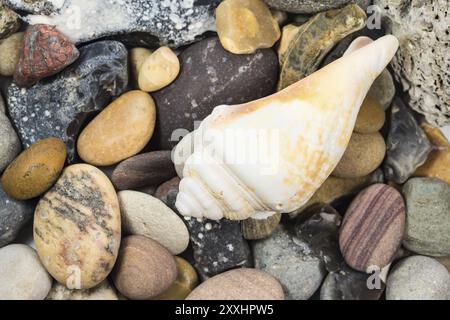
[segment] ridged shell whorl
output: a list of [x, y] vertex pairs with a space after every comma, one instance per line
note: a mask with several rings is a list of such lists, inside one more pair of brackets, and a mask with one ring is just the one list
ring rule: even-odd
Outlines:
[[394, 36], [388, 35], [351, 52], [320, 70], [285, 89], [271, 96], [245, 104], [230, 106], [219, 106], [205, 119], [197, 130], [182, 140], [175, 150], [173, 158], [178, 169], [182, 168], [183, 177], [175, 206], [182, 215], [207, 218], [217, 220], [223, 218], [242, 220], [261, 213], [279, 212], [284, 213], [293, 211], [306, 203], [334, 169], [347, 147], [361, 104], [373, 82], [388, 64], [398, 48], [398, 41]]

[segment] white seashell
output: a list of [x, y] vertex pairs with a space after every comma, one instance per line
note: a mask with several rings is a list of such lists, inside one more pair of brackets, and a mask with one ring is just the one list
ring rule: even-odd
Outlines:
[[[176, 203], [176, 207], [182, 215], [207, 218], [217, 220], [223, 218], [242, 220], [261, 212], [292, 212], [305, 204], [331, 173], [343, 155], [351, 136], [359, 109], [372, 83], [388, 64], [398, 48], [398, 40], [393, 36], [387, 35], [369, 44], [364, 42], [355, 46], [355, 50], [295, 84], [271, 96], [245, 104], [232, 106], [218, 106], [202, 123], [198, 129], [176, 148], [173, 158], [183, 175]], [[192, 138], [194, 149], [190, 150]]]

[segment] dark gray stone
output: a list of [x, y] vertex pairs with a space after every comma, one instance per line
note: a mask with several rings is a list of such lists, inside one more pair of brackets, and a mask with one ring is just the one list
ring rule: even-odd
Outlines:
[[180, 55], [181, 71], [177, 80], [167, 87], [153, 95], [157, 105], [158, 119], [155, 141], [160, 148], [166, 150], [172, 149], [179, 141], [181, 137], [193, 130], [196, 123], [202, 120], [211, 113], [214, 107], [224, 104], [238, 104], [250, 101], [273, 94], [278, 77], [278, 58], [274, 51], [270, 49], [258, 50], [255, 54], [245, 55], [236, 55], [224, 50], [217, 38], [209, 38], [192, 45]]
[[28, 0], [5, 0], [15, 8], [38, 14], [22, 17], [26, 22], [33, 24], [41, 22], [56, 26], [58, 30], [65, 34], [75, 43], [82, 43], [105, 37], [140, 32], [153, 36], [159, 39], [155, 44], [177, 47], [188, 44], [194, 41], [207, 31], [215, 31], [214, 11], [219, 1], [163, 0], [66, 0], [63, 7], [56, 6], [49, 1], [38, 1], [38, 4], [30, 4]]
[[362, 9], [366, 10], [368, 6], [373, 0], [319, 0], [321, 1], [313, 0], [263, 0], [271, 7], [280, 10], [294, 13], [298, 13], [309, 14], [339, 8], [349, 3], [357, 3]]
[[204, 220], [193, 218], [185, 218], [190, 235], [195, 263], [194, 266], [202, 279], [206, 279], [213, 276], [231, 269], [239, 267], [252, 267], [253, 263], [249, 246], [247, 242], [242, 236], [239, 222], [224, 219], [219, 221]]
[[51, 136], [60, 138], [65, 142], [68, 150], [68, 159], [71, 163], [75, 158], [75, 145], [78, 134], [87, 121], [100, 111], [110, 102], [112, 98], [122, 93], [128, 84], [128, 54], [126, 48], [120, 42], [108, 41], [104, 41], [90, 44], [80, 49], [80, 58], [72, 65], [56, 76], [42, 80], [29, 89], [22, 89], [13, 84], [9, 86], [7, 100], [10, 114], [13, 121], [18, 130], [18, 134], [25, 148], [37, 141]]
[[383, 166], [386, 179], [398, 183], [404, 183], [416, 170], [420, 166], [425, 162], [429, 154], [432, 150], [432, 146], [426, 135], [417, 122], [409, 108], [398, 98], [393, 101], [392, 107], [389, 133], [386, 141], [387, 149], [385, 161]]
[[22, 227], [23, 227], [30, 221], [33, 216], [34, 210], [34, 203], [30, 202], [18, 201], [11, 198], [6, 194], [0, 183], [0, 248], [10, 243], [15, 239]]
[[316, 204], [306, 209], [297, 219], [295, 225], [295, 231], [297, 238], [308, 244], [315, 256], [319, 257], [323, 262], [327, 271], [331, 272], [339, 270], [343, 262], [339, 247], [339, 229], [341, 224], [342, 218], [338, 212], [331, 206], [324, 204]]
[[[373, 282], [371, 278], [373, 274], [360, 272], [356, 271], [345, 265], [343, 265], [341, 269], [335, 272], [329, 273], [321, 287], [320, 294], [320, 300], [379, 300], [385, 288], [385, 285], [381, 279], [375, 280], [376, 275], [373, 276]], [[369, 289], [368, 284], [373, 288]]]

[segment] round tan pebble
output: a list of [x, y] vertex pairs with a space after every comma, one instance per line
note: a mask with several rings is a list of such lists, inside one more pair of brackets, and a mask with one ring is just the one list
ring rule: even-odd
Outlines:
[[36, 208], [34, 218], [34, 240], [40, 259], [45, 267], [56, 280], [71, 289], [87, 289], [97, 286], [106, 278], [112, 269], [116, 260], [120, 244], [121, 232], [120, 210], [117, 196], [112, 184], [106, 176], [97, 168], [87, 164], [76, 164], [66, 168], [57, 182], [43, 197]]
[[130, 299], [139, 300], [150, 299], [160, 294], [168, 289], [174, 282], [177, 276], [177, 268], [174, 258], [168, 250], [154, 240], [142, 236], [134, 235], [123, 239], [122, 245], [120, 249], [119, 256], [112, 275], [113, 280], [116, 287], [123, 295]]
[[145, 61], [152, 53], [152, 51], [148, 49], [144, 48], [134, 48], [130, 50], [129, 59], [130, 57], [130, 63], [133, 80], [135, 84], [139, 84], [138, 83], [139, 72], [142, 66]]
[[79, 156], [87, 163], [98, 166], [107, 166], [112, 165], [137, 154], [145, 147], [150, 140], [154, 132], [156, 117], [156, 113], [154, 101], [147, 93], [137, 90], [125, 93], [114, 101], [100, 113], [97, 117], [92, 120], [79, 136], [77, 147]]
[[354, 130], [355, 132], [365, 134], [378, 132], [383, 126], [385, 122], [385, 112], [383, 106], [378, 102], [374, 99], [370, 97], [366, 97], [360, 109], [355, 126]]
[[365, 176], [377, 169], [381, 164], [384, 158], [386, 151], [386, 144], [381, 134], [377, 132], [372, 134], [365, 134], [353, 133], [349, 144], [344, 154], [333, 173], [334, 176], [344, 178], [353, 178]]
[[272, 15], [267, 5], [261, 0], [225, 0], [220, 3], [216, 10], [216, 23], [218, 35], [222, 46], [227, 50], [235, 54], [249, 54], [253, 53], [258, 49], [272, 47], [281, 35], [278, 23]]
[[267, 273], [256, 269], [243, 268], [231, 270], [215, 276], [204, 282], [199, 286], [188, 296], [186, 300], [284, 300], [284, 293], [281, 284], [273, 277]]
[[167, 86], [176, 79], [180, 71], [180, 63], [176, 54], [168, 47], [161, 47], [147, 58], [140, 69], [138, 81], [140, 89], [147, 92], [152, 92], [157, 91]]
[[13, 198], [20, 200], [25, 200], [34, 198], [46, 192], [56, 181], [60, 175], [65, 163], [67, 153], [65, 145], [60, 139], [54, 138], [48, 138], [39, 141], [23, 152], [11, 163], [5, 171], [2, 177], [2, 183], [4, 191]]
[[54, 284], [50, 292], [46, 298], [46, 300], [119, 300], [119, 299], [115, 290], [106, 279], [104, 282], [94, 288], [82, 290], [72, 290], [56, 282]]
[[190, 293], [198, 284], [198, 277], [196, 272], [194, 268], [184, 259], [179, 257], [175, 257], [178, 275], [175, 281], [166, 291], [152, 299], [157, 300], [184, 300]]
[[19, 61], [23, 46], [24, 32], [20, 32], [16, 33], [5, 39], [0, 41], [0, 75], [5, 76], [10, 76], [14, 75], [16, 67]]

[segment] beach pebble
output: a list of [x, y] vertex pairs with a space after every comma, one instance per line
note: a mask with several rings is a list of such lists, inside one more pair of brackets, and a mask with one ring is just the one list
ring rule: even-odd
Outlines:
[[433, 178], [437, 178], [450, 183], [450, 170], [447, 169], [450, 167], [450, 143], [444, 134], [439, 128], [431, 126], [430, 124], [423, 122], [421, 126], [433, 146], [433, 150], [431, 152], [428, 156], [424, 164], [415, 171], [414, 176], [428, 177]]
[[253, 267], [253, 261], [250, 249], [248, 243], [243, 237], [241, 231], [239, 222], [223, 219], [219, 221], [207, 220], [203, 220], [195, 218], [184, 218], [189, 231], [193, 251], [194, 265], [201, 279], [206, 279], [223, 272], [238, 267]]
[[333, 176], [344, 178], [354, 178], [368, 175], [381, 165], [386, 152], [386, 145], [381, 133], [361, 134], [354, 132], [351, 138], [348, 146], [342, 158], [333, 172]]
[[4, 100], [0, 92], [0, 113], [5, 113], [6, 109]]
[[53, 285], [51, 290], [45, 300], [110, 300], [119, 300], [118, 296], [115, 289], [111, 285], [107, 279], [100, 284], [94, 288], [81, 290], [72, 290], [56, 282]]
[[289, 234], [287, 230], [279, 225], [272, 235], [267, 239], [255, 241], [253, 245], [253, 253], [255, 261], [255, 267], [270, 274], [280, 281], [285, 291], [286, 299], [293, 300], [308, 300], [320, 286], [326, 274], [323, 262], [319, 258], [315, 256], [308, 244], [294, 236]]
[[261, 0], [226, 0], [221, 2], [216, 11], [216, 22], [217, 32], [222, 45], [225, 49], [235, 54], [249, 54], [253, 53], [258, 49], [272, 47], [280, 37], [280, 31], [278, 23], [274, 18], [266, 4]]
[[198, 284], [199, 280], [196, 272], [194, 268], [184, 259], [179, 257], [175, 257], [175, 260], [177, 268], [177, 277], [174, 283], [165, 291], [152, 299], [156, 300], [184, 300], [192, 291]]
[[276, 53], [271, 49], [262, 49], [253, 54], [247, 55], [235, 55], [225, 50], [216, 36], [198, 42], [190, 46], [179, 55], [181, 70], [178, 77], [173, 83], [161, 90], [152, 94], [157, 106], [158, 122], [155, 135], [154, 144], [161, 150], [171, 150], [180, 140], [184, 136], [195, 128], [197, 124], [210, 114], [215, 107], [224, 104], [232, 105], [247, 102], [273, 94], [278, 76], [278, 63]]
[[75, 61], [79, 56], [79, 51], [75, 46], [65, 35], [61, 33], [53, 26], [42, 24], [36, 24], [28, 27], [25, 31], [23, 49], [14, 74], [14, 82], [21, 87], [28, 87], [40, 80], [55, 74], [59, 72]]
[[447, 257], [435, 257], [435, 259], [445, 266], [450, 273], [450, 256], [445, 256]]
[[140, 89], [146, 92], [152, 92], [157, 91], [167, 86], [175, 80], [180, 71], [180, 63], [176, 54], [168, 47], [160, 47], [148, 57], [146, 59], [139, 70], [138, 83]]
[[34, 198], [46, 192], [56, 181], [59, 177], [64, 166], [67, 154], [65, 145], [60, 139], [54, 138], [49, 138], [39, 141], [23, 152], [8, 166], [3, 175], [1, 181], [4, 191], [10, 196], [19, 200], [26, 200]]
[[403, 244], [407, 249], [420, 254], [434, 256], [445, 256], [450, 254], [450, 184], [437, 179], [427, 178], [411, 178], [403, 187], [403, 194], [406, 200], [406, 226]]
[[259, 218], [251, 217], [245, 220], [241, 221], [241, 230], [243, 235], [245, 239], [250, 240], [258, 240], [266, 238], [270, 236], [279, 224], [281, 219], [281, 213], [275, 213], [269, 216]]
[[147, 194], [140, 192], [127, 190], [118, 192], [119, 201], [121, 210], [122, 224], [123, 232], [126, 234], [145, 236], [154, 240], [165, 247], [174, 255], [182, 253], [187, 247], [189, 243], [189, 233], [182, 219], [160, 200]]
[[115, 263], [120, 244], [121, 228], [119, 203], [113, 186], [106, 176], [98, 169], [86, 164], [76, 164], [66, 168], [56, 184], [45, 195], [40, 201], [36, 209], [34, 219], [34, 238], [39, 256], [45, 267], [57, 281], [71, 289], [87, 289], [97, 286], [108, 276]]
[[135, 86], [138, 86], [139, 72], [142, 66], [145, 61], [152, 53], [152, 51], [146, 48], [137, 47], [130, 50], [129, 51], [129, 60], [131, 72], [132, 79]]
[[155, 151], [151, 152], [140, 154], [127, 159], [117, 165], [113, 172], [111, 179], [117, 189], [122, 190], [134, 189], [146, 186], [152, 186], [156, 187], [176, 175], [174, 166], [171, 160], [170, 151]]
[[0, 41], [0, 75], [5, 76], [13, 76], [17, 65], [19, 61], [23, 46], [24, 32], [20, 32], [12, 35], [7, 38]]
[[177, 276], [177, 269], [175, 261], [170, 252], [154, 240], [141, 236], [133, 235], [123, 239], [118, 258], [112, 276], [116, 288], [126, 297], [135, 300], [141, 300], [153, 298], [167, 290], [174, 282]]
[[2, 2], [0, 2], [0, 39], [7, 37], [18, 30], [20, 26], [20, 23], [19, 16], [12, 10]]
[[365, 134], [378, 132], [383, 126], [385, 122], [385, 113], [383, 108], [379, 102], [374, 99], [370, 97], [366, 97], [359, 111], [354, 130], [355, 132]]
[[375, 184], [362, 191], [352, 202], [345, 215], [340, 232], [339, 244], [343, 255], [348, 265], [359, 271], [366, 272], [369, 267], [375, 266], [380, 269], [386, 266], [393, 261], [395, 255], [401, 244], [405, 226], [405, 205], [402, 196], [396, 189], [384, 184]]
[[392, 103], [391, 113], [390, 128], [386, 142], [387, 145], [386, 158], [383, 165], [386, 179], [398, 183], [404, 183], [414, 173], [416, 169], [424, 163], [432, 149], [432, 146], [425, 133], [415, 119], [410, 109], [398, 98]]
[[34, 210], [34, 203], [27, 201], [18, 201], [9, 197], [4, 191], [0, 184], [0, 248], [6, 245], [15, 240], [22, 228], [28, 224], [31, 220], [33, 216]]
[[12, 244], [0, 249], [0, 300], [44, 300], [52, 286], [52, 279], [42, 265], [35, 250], [25, 245], [19, 244]]
[[433, 258], [422, 256], [411, 256], [399, 262], [390, 273], [387, 280], [386, 296], [386, 300], [450, 300], [450, 274], [445, 267]]
[[0, 173], [14, 160], [21, 150], [21, 144], [19, 138], [14, 129], [10, 121], [6, 115], [2, 112], [0, 112]]
[[277, 280], [267, 273], [256, 269], [241, 268], [228, 271], [220, 274], [206, 281], [196, 288], [187, 298], [187, 300], [284, 300], [284, 295], [283, 290], [280, 284]]
[[383, 71], [377, 78], [372, 85], [368, 93], [368, 96], [379, 102], [385, 110], [389, 108], [395, 96], [396, 90], [394, 81], [392, 76], [388, 69], [384, 69]]
[[365, 9], [371, 2], [370, 0], [358, 0], [354, 1], [346, 0], [323, 0], [319, 1], [311, 0], [264, 0], [270, 7], [289, 12], [296, 13], [310, 14], [337, 8], [341, 7], [350, 2], [356, 2], [361, 8]]
[[178, 193], [180, 181], [181, 181], [179, 177], [175, 177], [171, 179], [158, 186], [154, 194], [155, 197], [159, 199], [165, 203], [167, 203], [168, 198], [171, 194], [175, 194], [176, 195]]
[[86, 162], [94, 165], [103, 166], [112, 165], [137, 154], [146, 146], [152, 136], [154, 130], [156, 119], [156, 115], [155, 106], [152, 98], [146, 93], [142, 91], [135, 90], [126, 93], [115, 100], [96, 117], [88, 125], [81, 133], [78, 139], [77, 148], [79, 156]]

